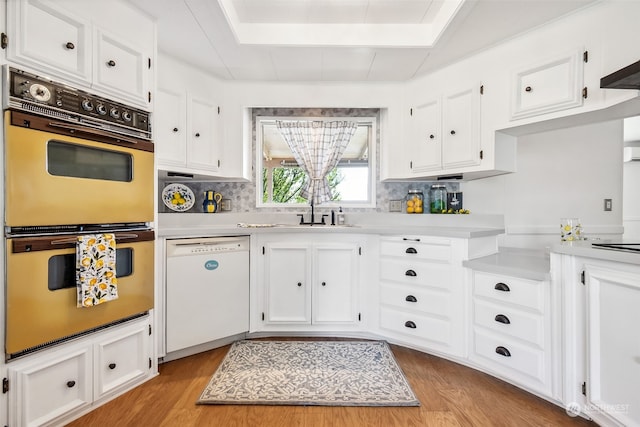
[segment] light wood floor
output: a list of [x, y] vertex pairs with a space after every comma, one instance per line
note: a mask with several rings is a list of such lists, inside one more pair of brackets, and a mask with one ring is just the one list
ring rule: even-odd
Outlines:
[[333, 407], [214, 405], [195, 405], [196, 400], [227, 352], [228, 346], [160, 365], [159, 376], [71, 423], [69, 427], [179, 426], [183, 427], [272, 426], [277, 427], [300, 426], [308, 427], [371, 426], [387, 427], [398, 426], [518, 426], [596, 426], [592, 422], [566, 415], [565, 410], [488, 375], [440, 358], [392, 344], [391, 349], [421, 403], [421, 407]]

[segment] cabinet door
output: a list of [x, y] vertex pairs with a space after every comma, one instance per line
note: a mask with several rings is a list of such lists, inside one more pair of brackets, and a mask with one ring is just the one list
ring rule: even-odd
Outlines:
[[265, 246], [265, 269], [264, 276], [266, 280], [265, 288], [266, 300], [265, 322], [270, 323], [282, 323], [305, 324], [311, 324], [311, 275], [309, 269], [309, 259], [310, 249], [308, 245], [297, 245], [272, 243]]
[[533, 66], [529, 66], [516, 72], [513, 77], [512, 100], [512, 120], [566, 109], [582, 105], [583, 63], [581, 59], [582, 50], [554, 57]]
[[62, 352], [50, 353], [30, 360], [25, 364], [12, 365], [8, 371], [11, 386], [9, 392], [9, 426], [30, 426], [41, 425], [49, 423], [56, 424], [56, 420], [72, 411], [81, 409], [90, 405], [92, 401], [91, 352], [90, 347], [82, 347]]
[[[586, 271], [587, 286], [588, 364], [587, 397], [591, 408], [599, 408], [602, 414], [589, 414], [595, 417], [604, 417], [610, 424], [612, 419], [623, 425], [640, 425], [640, 340], [636, 326], [640, 324], [640, 274], [623, 272], [613, 268], [603, 268], [587, 266]], [[597, 419], [599, 424], [604, 422]]]
[[438, 170], [442, 168], [441, 150], [442, 146], [441, 123], [441, 106], [439, 98], [434, 100], [417, 106], [412, 109], [412, 113], [409, 140], [411, 164], [411, 169], [412, 173], [417, 174], [428, 171]]
[[449, 93], [443, 97], [442, 116], [442, 130], [443, 134], [442, 141], [442, 161], [443, 169], [479, 165], [480, 149], [480, 91], [479, 86], [471, 87]]
[[120, 39], [100, 29], [96, 29], [94, 37], [95, 41], [95, 52], [93, 86], [110, 93], [114, 92], [146, 108], [149, 104], [149, 65], [150, 55], [134, 45], [129, 41]]
[[314, 268], [313, 319], [313, 324], [324, 323], [353, 323], [357, 321], [356, 292], [358, 280], [358, 246], [353, 244], [329, 244], [325, 245], [317, 245], [314, 250], [313, 263]]
[[187, 118], [187, 126], [189, 130], [187, 137], [187, 163], [188, 167], [209, 171], [218, 171], [220, 164], [220, 139], [218, 133], [219, 128], [218, 119], [218, 106], [209, 100], [201, 99], [190, 96], [188, 100], [189, 108]]
[[186, 140], [187, 136], [186, 121], [186, 97], [184, 92], [175, 92], [164, 89], [158, 89], [155, 102], [154, 139], [156, 146], [156, 152], [158, 164], [161, 168], [163, 165], [185, 167], [186, 165]]
[[29, 66], [41, 72], [47, 71], [88, 82], [91, 77], [91, 32], [88, 22], [62, 9], [52, 1], [48, 0], [7, 1], [7, 25], [9, 36], [9, 44], [7, 48], [7, 60]]
[[151, 358], [149, 341], [150, 337], [147, 323], [141, 323], [127, 329], [118, 331], [106, 337], [95, 345], [96, 365], [94, 369], [95, 375], [95, 396], [96, 400], [111, 392], [120, 390], [132, 383], [141, 379], [150, 374], [150, 365]]

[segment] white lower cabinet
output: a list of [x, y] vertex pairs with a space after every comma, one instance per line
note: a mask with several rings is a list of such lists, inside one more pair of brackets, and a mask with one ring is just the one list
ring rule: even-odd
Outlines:
[[380, 284], [379, 297], [380, 301], [379, 326], [383, 334], [396, 340], [448, 355], [463, 356], [465, 352], [465, 301], [466, 287], [461, 265], [464, 249], [452, 239], [448, 239], [420, 236], [385, 236], [380, 239]]
[[334, 326], [345, 328], [358, 325], [360, 318], [358, 300], [362, 246], [357, 237], [341, 236], [289, 235], [260, 237], [261, 254], [258, 259], [258, 276], [261, 281], [258, 288], [259, 328], [269, 330], [330, 329]]
[[84, 338], [8, 363], [8, 378], [9, 426], [45, 426], [62, 425], [88, 411], [94, 403], [101, 403], [121, 393], [151, 377], [153, 372], [152, 367], [151, 339], [149, 319], [145, 318]]
[[549, 280], [538, 281], [475, 271], [473, 277], [471, 342], [469, 359], [484, 370], [517, 384], [526, 389], [551, 397], [553, 393], [553, 378], [551, 342], [551, 315], [550, 311], [551, 297]]
[[624, 268], [612, 262], [600, 265], [586, 265], [584, 270], [587, 289], [587, 375], [585, 391], [587, 400], [586, 411], [595, 421], [602, 425], [623, 426], [640, 426], [640, 336], [637, 329], [640, 324], [640, 268]]

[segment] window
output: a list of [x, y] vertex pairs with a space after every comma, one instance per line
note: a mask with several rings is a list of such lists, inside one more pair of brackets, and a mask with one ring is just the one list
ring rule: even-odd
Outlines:
[[337, 167], [332, 170], [328, 177], [333, 199], [322, 206], [363, 207], [375, 207], [375, 154], [375, 143], [377, 131], [377, 121], [375, 117], [355, 117], [335, 116], [331, 117], [269, 116], [256, 116], [256, 170], [262, 171], [262, 179], [257, 179], [257, 206], [263, 207], [276, 206], [296, 206], [305, 205], [310, 202], [299, 195], [300, 190], [306, 179], [306, 174], [298, 165], [285, 141], [276, 126], [276, 120], [294, 120], [317, 121], [348, 120], [357, 122], [358, 126]]

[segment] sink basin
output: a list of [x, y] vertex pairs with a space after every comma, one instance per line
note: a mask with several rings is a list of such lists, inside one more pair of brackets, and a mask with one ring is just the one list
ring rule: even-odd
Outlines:
[[243, 228], [269, 228], [273, 227], [290, 228], [304, 228], [325, 229], [348, 228], [353, 228], [358, 226], [351, 224], [334, 225], [326, 224], [279, 224], [267, 223], [263, 224], [247, 223], [238, 223], [236, 227]]

